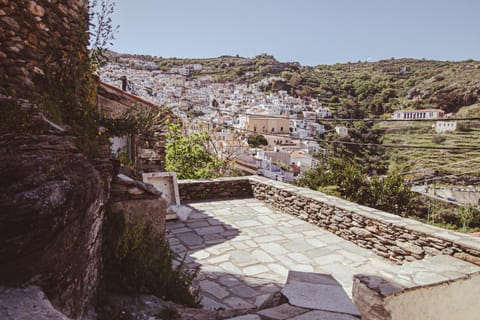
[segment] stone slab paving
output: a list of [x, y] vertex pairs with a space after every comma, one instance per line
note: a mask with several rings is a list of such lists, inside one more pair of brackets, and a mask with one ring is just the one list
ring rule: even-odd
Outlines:
[[268, 207], [262, 202], [255, 199], [236, 200], [199, 202], [189, 204], [194, 210], [187, 221], [183, 222], [174, 220], [167, 222], [167, 238], [174, 252], [185, 258], [186, 265], [192, 268], [199, 267], [198, 284], [204, 297], [202, 301], [204, 308], [245, 309], [260, 307], [268, 301], [272, 294], [280, 291], [286, 282], [289, 270], [330, 274], [340, 283], [350, 297], [353, 275], [362, 273], [380, 276], [390, 279], [405, 287], [451, 279], [480, 269], [476, 266], [452, 257], [438, 256], [398, 266], [366, 249], [361, 248], [331, 233], [292, 216]]
[[350, 296], [353, 274], [391, 267], [391, 263], [368, 250], [359, 247], [329, 232], [289, 215], [267, 207], [264, 203], [255, 199], [243, 199], [241, 200], [215, 201], [192, 203], [188, 205], [195, 209], [186, 222], [174, 221], [167, 222], [167, 237], [173, 250], [181, 256], [185, 256], [185, 261], [189, 267], [200, 267], [198, 280], [203, 298], [204, 308], [253, 308], [261, 306], [273, 293], [280, 291], [286, 281], [289, 270], [332, 274], [335, 279], [340, 282]]

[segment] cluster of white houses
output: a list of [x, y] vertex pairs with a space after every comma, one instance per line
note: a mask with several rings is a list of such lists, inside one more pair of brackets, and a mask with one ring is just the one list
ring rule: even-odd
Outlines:
[[[141, 100], [140, 104], [147, 105], [152, 103], [166, 106], [182, 120], [185, 130], [190, 133], [206, 130], [211, 131], [214, 138], [214, 147], [220, 157], [238, 160], [237, 163], [253, 173], [260, 173], [271, 178], [281, 180], [290, 180], [319, 161], [321, 157], [314, 157], [326, 153], [314, 139], [326, 131], [324, 126], [315, 120], [334, 116], [330, 110], [315, 99], [304, 100], [290, 96], [286, 90], [273, 93], [266, 93], [261, 90], [261, 84], [273, 79], [265, 79], [258, 83], [252, 84], [220, 83], [208, 76], [197, 78], [187, 78], [188, 74], [202, 69], [202, 64], [187, 65], [164, 72], [157, 70], [150, 70], [150, 65], [144, 68], [130, 68], [142, 66], [141, 61], [129, 60], [127, 64], [109, 64], [101, 69], [104, 90], [119, 91], [112, 84], [117, 84], [124, 74], [128, 74], [128, 81], [137, 89], [133, 93], [153, 102]], [[398, 110], [393, 113], [392, 120], [432, 120], [443, 119], [435, 122], [434, 129], [440, 133], [456, 130], [456, 122], [444, 118], [444, 111], [437, 109], [423, 109], [419, 110]], [[260, 150], [251, 149], [247, 142], [247, 137], [253, 134], [260, 134], [264, 136], [268, 144]], [[131, 149], [129, 140], [114, 141], [115, 150]], [[334, 130], [341, 137], [349, 136], [348, 127], [336, 126]], [[120, 100], [127, 96], [130, 100], [136, 98], [129, 93], [116, 92]], [[154, 158], [150, 153], [147, 162]]]

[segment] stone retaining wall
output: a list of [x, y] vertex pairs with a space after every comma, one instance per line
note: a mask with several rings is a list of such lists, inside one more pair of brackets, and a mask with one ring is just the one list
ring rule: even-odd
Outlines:
[[236, 178], [227, 178], [211, 180], [187, 180], [179, 181], [179, 190], [182, 201], [193, 201], [213, 199], [254, 197], [284, 212], [298, 217], [333, 233], [360, 246], [371, 250], [377, 254], [397, 263], [401, 263], [421, 259], [427, 255], [437, 255], [441, 254], [450, 255], [480, 265], [480, 239], [460, 233], [453, 232], [371, 208], [360, 205], [315, 191], [255, 176]]
[[178, 187], [181, 201], [194, 201], [214, 199], [227, 199], [252, 198], [253, 196], [251, 185], [248, 177], [238, 177], [234, 178], [224, 178], [209, 180], [182, 180], [178, 181]]
[[371, 250], [377, 254], [398, 263], [420, 259], [427, 255], [436, 255], [441, 254], [450, 255], [480, 265], [480, 239], [428, 225], [378, 210], [360, 205], [315, 191], [257, 177], [251, 177], [251, 181], [254, 197], [279, 209], [325, 229], [360, 246]]

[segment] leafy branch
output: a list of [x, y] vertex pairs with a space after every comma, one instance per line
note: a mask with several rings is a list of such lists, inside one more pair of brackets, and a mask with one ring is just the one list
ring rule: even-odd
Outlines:
[[110, 2], [110, 0], [92, 0], [89, 7], [90, 13], [89, 12], [90, 27], [90, 36], [91, 41], [90, 56], [91, 61], [95, 64], [98, 64], [106, 60], [107, 60], [106, 55], [107, 47], [113, 45], [113, 41], [115, 40], [115, 36], [119, 29], [119, 25], [114, 26], [112, 20], [111, 15], [113, 14], [115, 7], [115, 2]]

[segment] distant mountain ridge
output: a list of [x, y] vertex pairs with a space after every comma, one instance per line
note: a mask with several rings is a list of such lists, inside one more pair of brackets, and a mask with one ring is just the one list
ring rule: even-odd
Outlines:
[[405, 58], [384, 60], [373, 62], [338, 63], [333, 65], [303, 66], [297, 62], [280, 62], [271, 55], [263, 54], [250, 58], [235, 56], [226, 56], [199, 59], [165, 58], [144, 55], [122, 54], [110, 52], [110, 59], [136, 67], [131, 61], [148, 61], [151, 68], [169, 72], [174, 69], [196, 64], [201, 65], [203, 69], [192, 72], [189, 77], [211, 76], [214, 81], [225, 82], [242, 82], [251, 83], [267, 79], [271, 79], [262, 87], [266, 91], [285, 90], [294, 96], [317, 99], [335, 111], [343, 112], [354, 109], [360, 110], [363, 116], [381, 116], [402, 108], [420, 109], [425, 108], [439, 108], [448, 113], [457, 112], [461, 107], [480, 103], [480, 61], [470, 60], [455, 62]]

